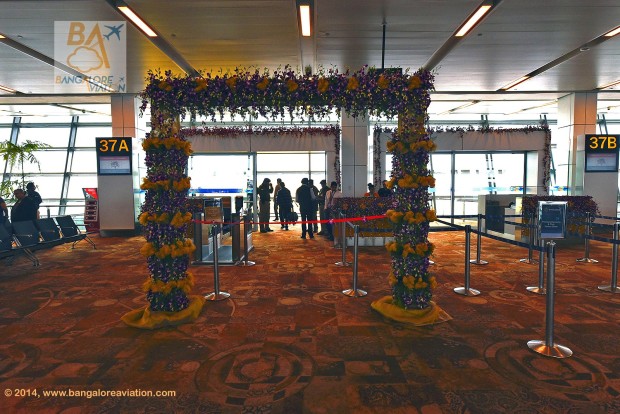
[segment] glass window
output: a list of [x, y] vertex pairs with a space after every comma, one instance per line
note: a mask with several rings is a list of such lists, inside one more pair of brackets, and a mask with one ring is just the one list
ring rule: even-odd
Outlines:
[[96, 173], [97, 169], [96, 158], [96, 154], [95, 150], [75, 150], [73, 157], [72, 172], [84, 173], [88, 172], [92, 172]]
[[259, 172], [274, 171], [276, 172], [281, 171], [306, 171], [306, 176], [309, 169], [309, 158], [308, 153], [259, 153], [257, 156], [257, 168]]
[[77, 130], [75, 148], [95, 148], [95, 138], [102, 137], [112, 137], [112, 127], [92, 127], [80, 125]]
[[[40, 170], [36, 163], [24, 163], [24, 173], [37, 174], [41, 172], [50, 173], [63, 173], [65, 169], [66, 159], [66, 150], [52, 150], [48, 149], [43, 151], [36, 151], [32, 154], [38, 161], [40, 165]], [[15, 165], [13, 173], [21, 171], [21, 166]]]
[[72, 199], [79, 199], [83, 201], [83, 195], [82, 188], [92, 187], [96, 188], [98, 185], [97, 174], [91, 175], [72, 175], [69, 179], [69, 184], [67, 198]]
[[70, 127], [38, 128], [27, 128], [21, 127], [18, 136], [18, 143], [22, 143], [26, 140], [42, 142], [53, 147], [67, 147], [69, 141]]
[[26, 182], [30, 181], [34, 182], [43, 200], [43, 204], [48, 205], [57, 205], [60, 198], [60, 190], [62, 186], [63, 178], [62, 173], [57, 175], [34, 175], [26, 178]]
[[0, 141], [8, 141], [10, 138], [11, 131], [11, 127], [0, 127]]

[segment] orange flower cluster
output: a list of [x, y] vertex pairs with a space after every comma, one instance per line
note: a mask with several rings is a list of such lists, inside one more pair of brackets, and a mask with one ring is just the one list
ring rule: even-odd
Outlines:
[[187, 272], [187, 277], [179, 280], [175, 280], [165, 283], [160, 280], [155, 281], [150, 279], [143, 284], [143, 290], [146, 292], [150, 291], [155, 292], [162, 292], [167, 294], [171, 292], [175, 288], [183, 290], [185, 293], [189, 293], [194, 285], [194, 278], [193, 273]]
[[195, 82], [196, 82], [196, 87], [193, 89], [197, 92], [206, 89], [208, 83], [207, 79], [202, 78], [198, 78]]
[[162, 224], [169, 224], [174, 227], [179, 228], [184, 225], [190, 222], [192, 218], [191, 212], [182, 213], [178, 211], [170, 220], [170, 213], [165, 212], [160, 215], [155, 214], [151, 214], [147, 212], [143, 212], [139, 217], [140, 224], [145, 225], [151, 222]]
[[387, 79], [384, 75], [380, 75], [377, 81], [377, 84], [380, 89], [387, 89], [389, 86], [389, 79]]
[[142, 142], [142, 146], [145, 151], [147, 151], [150, 149], [161, 149], [165, 148], [167, 150], [175, 149], [183, 151], [188, 156], [192, 153], [191, 146], [189, 142], [181, 140], [175, 137], [163, 138], [159, 138], [151, 137], [146, 139]]
[[183, 178], [178, 181], [168, 180], [163, 180], [152, 182], [146, 177], [144, 177], [143, 182], [140, 188], [144, 190], [154, 190], [158, 189], [163, 190], [169, 190], [173, 189], [176, 191], [180, 192], [188, 190], [191, 187], [190, 182], [190, 178], [188, 177]]
[[420, 141], [408, 143], [401, 141], [396, 142], [390, 141], [387, 144], [387, 152], [397, 152], [403, 154], [409, 152], [415, 152], [420, 150], [429, 151], [433, 151], [436, 149], [436, 145], [433, 141], [429, 140], [423, 140], [425, 141]]
[[434, 245], [429, 242], [424, 242], [418, 243], [413, 246], [409, 243], [402, 245], [395, 241], [393, 241], [386, 244], [386, 248], [391, 254], [400, 255], [405, 258], [409, 255], [416, 255], [420, 257], [426, 257], [431, 255], [434, 249]]
[[[413, 188], [417, 189], [421, 186], [431, 187], [435, 187], [435, 181], [434, 177], [430, 176], [422, 176], [414, 174], [413, 175], [405, 174], [403, 177], [397, 180], [397, 183], [400, 188]], [[392, 186], [395, 179], [395, 176], [389, 181], [392, 181]]]
[[160, 83], [159, 81], [158, 87], [162, 90], [169, 92], [172, 90], [172, 86], [167, 82], [165, 81], [161, 81]]
[[411, 224], [418, 224], [422, 223], [426, 221], [431, 222], [436, 220], [436, 214], [434, 210], [427, 210], [424, 214], [421, 212], [417, 212], [409, 211], [405, 213], [396, 211], [391, 209], [385, 213], [389, 220], [396, 224], [404, 222]]
[[329, 82], [328, 80], [324, 78], [320, 78], [318, 81], [317, 87], [319, 92], [321, 93], [325, 93], [328, 90], [329, 86]]
[[358, 89], [359, 85], [359, 80], [354, 76], [350, 78], [349, 78], [346, 89], [349, 91], [353, 91]]
[[420, 87], [422, 83], [421, 79], [417, 76], [412, 76], [409, 81], [408, 88], [410, 90], [416, 89]]
[[298, 83], [291, 79], [290, 79], [286, 81], [287, 85], [287, 88], [289, 92], [293, 92], [297, 90], [299, 86]]
[[226, 80], [226, 85], [231, 89], [235, 89], [237, 81], [237, 76], [232, 76], [227, 79]]
[[[423, 289], [430, 286], [431, 289], [436, 289], [437, 284], [435, 277], [430, 277], [428, 282], [425, 282], [422, 278], [411, 275], [407, 275], [402, 278], [402, 282], [405, 287], [410, 290]], [[388, 282], [390, 286], [394, 286], [398, 284], [398, 280], [396, 276], [391, 271], [388, 277]]]
[[183, 240], [177, 240], [174, 244], [168, 245], [163, 245], [158, 248], [152, 243], [150, 242], [145, 243], [139, 251], [144, 257], [155, 256], [160, 259], [163, 259], [167, 257], [175, 258], [191, 254], [196, 248], [191, 239], [187, 239]]
[[269, 78], [265, 77], [257, 84], [257, 87], [258, 89], [263, 91], [268, 87], [269, 83]]

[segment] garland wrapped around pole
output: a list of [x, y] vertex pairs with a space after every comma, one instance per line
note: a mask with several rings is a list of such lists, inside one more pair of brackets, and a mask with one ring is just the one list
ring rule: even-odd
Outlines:
[[186, 174], [188, 158], [191, 153], [191, 146], [186, 140], [178, 136], [179, 124], [174, 118], [165, 115], [160, 112], [154, 111], [152, 119], [152, 131], [143, 143], [146, 156], [147, 175], [144, 179], [141, 187], [146, 193], [139, 220], [143, 228], [146, 242], [140, 251], [146, 258], [150, 276], [143, 286], [149, 304], [145, 308], [132, 311], [123, 316], [122, 320], [130, 326], [147, 329], [153, 329], [165, 326], [181, 324], [195, 320], [200, 313], [205, 300], [200, 296], [190, 297], [189, 293], [194, 283], [193, 275], [187, 271], [190, 262], [189, 256], [195, 249], [193, 242], [185, 237], [187, 227], [193, 217], [186, 207], [187, 192], [190, 187], [190, 179]]
[[418, 325], [432, 324], [446, 321], [452, 319], [432, 301], [432, 290], [436, 285], [436, 281], [429, 271], [429, 259], [435, 247], [428, 239], [430, 223], [436, 219], [436, 212], [429, 208], [430, 195], [428, 189], [435, 186], [435, 180], [428, 169], [429, 152], [436, 148], [425, 127], [430, 96], [429, 92], [432, 87], [432, 75], [427, 72], [426, 77], [420, 77], [423, 86], [416, 99], [399, 118], [399, 126], [387, 145], [387, 150], [393, 154], [392, 175], [387, 186], [395, 189], [394, 208], [387, 211], [386, 215], [394, 227], [394, 240], [385, 246], [391, 255], [391, 271], [388, 277], [392, 295], [380, 299], [372, 303], [372, 307], [386, 317], [402, 322]]

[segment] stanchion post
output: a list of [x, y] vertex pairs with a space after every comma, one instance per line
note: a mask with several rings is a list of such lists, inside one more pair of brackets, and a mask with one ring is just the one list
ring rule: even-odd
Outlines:
[[577, 262], [590, 263], [598, 263], [598, 260], [592, 259], [589, 257], [590, 253], [589, 244], [589, 237], [591, 234], [591, 213], [587, 211], [586, 216], [586, 222], [584, 240], [585, 240], [584, 247], [584, 257], [576, 260]]
[[250, 267], [255, 265], [255, 262], [249, 260], [249, 248], [247, 240], [248, 236], [248, 229], [250, 226], [250, 216], [246, 213], [244, 216], [243, 238], [244, 244], [244, 260], [236, 264], [242, 266]]
[[366, 296], [367, 292], [361, 289], [357, 289], [358, 273], [358, 249], [359, 229], [359, 225], [354, 225], [354, 247], [353, 270], [353, 288], [342, 291], [343, 294], [350, 297], [359, 297]]
[[465, 287], [460, 287], [454, 288], [454, 292], [461, 295], [468, 296], [476, 296], [480, 294], [480, 291], [470, 288], [470, 249], [471, 229], [471, 225], [466, 225], [465, 228]]
[[[611, 284], [598, 286], [598, 290], [614, 293], [620, 293], [617, 284], [618, 257], [618, 244], [614, 243], [612, 245], [612, 259], [611, 280]], [[614, 224], [613, 237], [615, 243], [619, 240], [619, 229], [620, 223], [616, 222]]]
[[476, 260], [471, 260], [470, 262], [474, 264], [480, 265], [484, 265], [488, 264], [488, 262], [483, 260], [481, 260], [481, 239], [482, 241], [481, 230], [482, 214], [478, 214], [477, 223], [477, 245]]
[[193, 212], [193, 230], [194, 234], [193, 238], [193, 242], [195, 246], [194, 257], [194, 262], [200, 262], [203, 260], [202, 255], [202, 223], [203, 213], [199, 212]]
[[528, 222], [529, 235], [528, 258], [524, 259], [520, 259], [520, 262], [529, 264], [536, 263], [536, 259], [535, 261], [533, 258], [534, 234], [535, 228], [533, 221], [533, 217], [534, 216], [530, 215], [530, 219]]
[[213, 229], [213, 251], [214, 273], [214, 292], [206, 295], [204, 299], [211, 301], [217, 301], [226, 299], [230, 297], [230, 293], [219, 291], [219, 276], [218, 253], [218, 247], [219, 249], [217, 238], [219, 234], [219, 224], [214, 224]]
[[[335, 265], [340, 266], [349, 266], [352, 264], [348, 262], [346, 260], [346, 248], [347, 244], [346, 235], [346, 227], [347, 223], [343, 220], [341, 223], [341, 240], [342, 256], [341, 261], [335, 263]], [[344, 217], [341, 213], [341, 218], [345, 218]]]
[[554, 343], [554, 308], [555, 286], [555, 242], [552, 241], [546, 244], [547, 256], [547, 285], [548, 291], [546, 301], [546, 308], [545, 319], [546, 331], [545, 340], [532, 340], [527, 343], [528, 347], [534, 351], [545, 356], [557, 358], [565, 358], [569, 357], [574, 353], [568, 347]]
[[[544, 286], [544, 248], [539, 251], [539, 273], [538, 286], [532, 286], [525, 288], [530, 292], [541, 295], [546, 295], [546, 290]], [[537, 238], [540, 243], [540, 247], [545, 247], [545, 241], [541, 238], [539, 226], [536, 231], [538, 236]]]

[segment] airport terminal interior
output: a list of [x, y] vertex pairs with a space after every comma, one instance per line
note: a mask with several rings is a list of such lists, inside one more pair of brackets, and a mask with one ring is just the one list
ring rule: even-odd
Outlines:
[[[0, 278], [0, 381], [3, 412], [100, 413], [166, 412], [185, 413], [620, 413], [619, 294], [617, 275], [619, 234], [620, 54], [620, 3], [613, 0], [471, 0], [445, 1], [403, 0], [79, 0], [4, 0], [0, 2], [0, 192], [9, 217], [21, 202], [12, 191], [33, 181], [41, 199], [29, 246], [19, 225], [0, 221]], [[281, 224], [271, 193], [267, 225], [260, 214], [259, 185], [284, 180], [294, 199], [304, 178], [337, 183], [338, 200], [327, 215], [315, 213], [314, 236], [307, 237], [301, 204], [292, 202], [299, 219]], [[397, 300], [398, 285], [411, 292], [430, 292], [413, 312], [431, 308], [440, 315], [431, 322], [413, 322], [376, 309], [381, 300]], [[407, 171], [403, 132], [415, 122], [422, 162]], [[154, 194], [166, 179], [182, 211], [161, 209]], [[170, 302], [156, 309], [154, 297], [180, 291], [190, 305]], [[379, 190], [385, 179], [391, 189], [387, 198], [366, 197], [371, 183]], [[47, 240], [50, 222], [58, 239]], [[398, 246], [405, 234], [412, 245]], [[170, 282], [165, 272], [182, 276]], [[170, 267], [157, 271], [158, 260]]]

